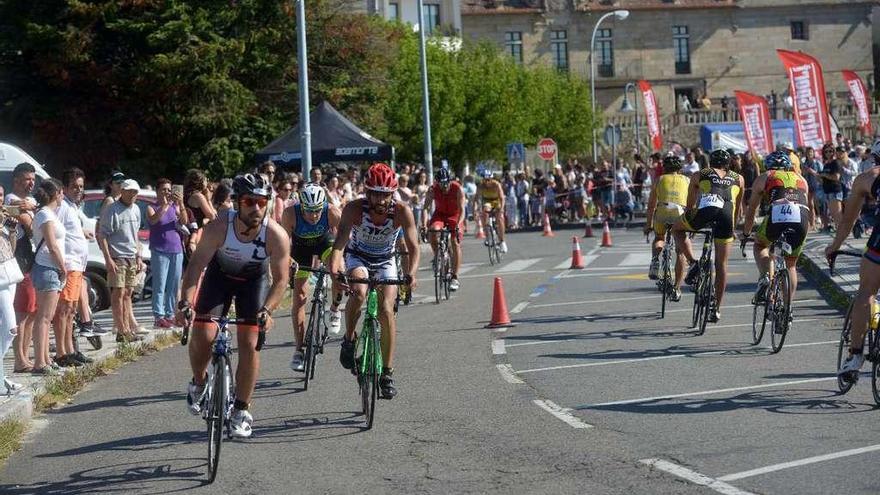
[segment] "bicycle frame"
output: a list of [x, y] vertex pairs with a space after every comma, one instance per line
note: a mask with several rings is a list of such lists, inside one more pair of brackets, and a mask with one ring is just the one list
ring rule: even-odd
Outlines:
[[696, 232], [704, 234], [704, 238], [703, 247], [700, 259], [698, 261], [699, 265], [700, 275], [695, 294], [693, 314], [693, 326], [698, 329], [698, 335], [702, 335], [705, 331], [706, 326], [708, 322], [708, 316], [713, 304], [715, 296], [714, 278], [713, 274], [714, 267], [712, 257], [714, 240], [714, 236], [711, 223], [703, 230]]

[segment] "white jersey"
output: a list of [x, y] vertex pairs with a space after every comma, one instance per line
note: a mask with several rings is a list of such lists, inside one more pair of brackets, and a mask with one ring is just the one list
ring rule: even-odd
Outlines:
[[362, 200], [362, 208], [361, 223], [352, 226], [351, 236], [346, 247], [346, 251], [351, 252], [357, 255], [373, 259], [387, 259], [392, 257], [398, 237], [400, 233], [400, 229], [394, 226], [395, 203], [391, 202], [386, 220], [380, 225], [374, 224], [371, 219], [368, 201]]
[[252, 241], [246, 242], [239, 240], [234, 227], [234, 222], [237, 212], [232, 210], [227, 210], [227, 231], [223, 246], [215, 253], [212, 263], [217, 265], [223, 273], [229, 276], [251, 279], [263, 277], [268, 272], [268, 256], [266, 251], [267, 239], [268, 212], [265, 216], [260, 226], [260, 231]]

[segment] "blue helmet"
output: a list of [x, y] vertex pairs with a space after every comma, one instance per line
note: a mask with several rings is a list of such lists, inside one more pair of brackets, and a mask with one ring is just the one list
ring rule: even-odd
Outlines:
[[783, 151], [774, 151], [765, 156], [764, 163], [766, 170], [792, 170], [793, 166], [788, 153]]

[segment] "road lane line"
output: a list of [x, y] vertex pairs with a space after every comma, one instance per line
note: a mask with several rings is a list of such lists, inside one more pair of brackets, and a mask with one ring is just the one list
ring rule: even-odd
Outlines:
[[500, 273], [515, 272], [520, 272], [528, 268], [542, 260], [542, 258], [530, 258], [528, 259], [522, 259], [513, 261], [499, 268], [496, 272]]
[[[498, 273], [496, 272], [459, 276], [459, 279], [484, 278], [487, 277], [494, 277], [500, 275], [508, 276], [512, 275], [533, 274], [540, 273], [544, 273], [548, 270], [524, 270], [522, 271], [515, 271]], [[429, 279], [420, 279], [420, 281], [429, 282], [433, 282], [433, 278]]]
[[[656, 356], [647, 358], [643, 358], [624, 360], [607, 361], [588, 363], [584, 363], [572, 365], [565, 365], [550, 367], [530, 369], [516, 371], [517, 374], [521, 374], [565, 369], [604, 366], [618, 364], [631, 363], [667, 359], [678, 358], [688, 356], [688, 354], [670, 354], [672, 355]], [[523, 344], [512, 344], [512, 346], [521, 345]]]
[[603, 407], [641, 403], [687, 397], [707, 395], [713, 395], [731, 392], [760, 389], [819, 382], [837, 380], [837, 375], [827, 377], [798, 380], [749, 386], [720, 389], [652, 397], [609, 402], [577, 406], [573, 408], [577, 410], [598, 408]]
[[470, 266], [462, 266], [459, 271], [457, 275], [462, 275], [467, 273], [473, 270], [478, 267], [477, 266]]
[[551, 307], [573, 305], [578, 305], [596, 303], [619, 302], [637, 300], [654, 299], [660, 296], [659, 292], [657, 295], [622, 298], [577, 301], [553, 303], [537, 304], [532, 306], [532, 308]]
[[516, 305], [510, 312], [511, 314], [515, 314], [519, 313], [525, 309], [529, 304], [529, 301], [524, 301], [526, 302], [521, 302]]
[[727, 495], [755, 495], [754, 493], [742, 490], [717, 479], [715, 479], [671, 462], [655, 458], [650, 459], [643, 459], [640, 462], [654, 468], [679, 477], [697, 485], [704, 486], [717, 492]]
[[880, 444], [870, 446], [842, 451], [834, 453], [821, 455], [773, 465], [723, 476], [718, 478], [720, 481], [733, 481], [745, 478], [752, 477], [782, 470], [841, 458], [872, 452], [880, 451]]
[[493, 355], [502, 355], [506, 353], [505, 348], [505, 343], [504, 339], [496, 339], [492, 341], [492, 349]]
[[496, 367], [502, 376], [505, 381], [512, 384], [522, 384], [525, 382], [517, 377], [512, 368], [509, 364], [497, 364]]
[[626, 255], [623, 260], [617, 265], [623, 267], [643, 267], [649, 265], [652, 259], [652, 253], [644, 251], [639, 253], [631, 253]]
[[549, 400], [532, 400], [535, 404], [570, 426], [577, 429], [586, 429], [593, 427], [589, 424], [582, 421], [570, 413], [571, 409], [561, 407]]

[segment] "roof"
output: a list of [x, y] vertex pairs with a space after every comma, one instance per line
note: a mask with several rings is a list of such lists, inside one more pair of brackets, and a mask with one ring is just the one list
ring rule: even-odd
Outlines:
[[461, 7], [461, 15], [514, 14], [534, 14], [543, 12], [543, 4], [542, 0], [463, 0]]
[[581, 0], [577, 4], [576, 11], [594, 12], [611, 11], [620, 9], [633, 10], [653, 10], [723, 8], [737, 7], [739, 2], [738, 0]]

